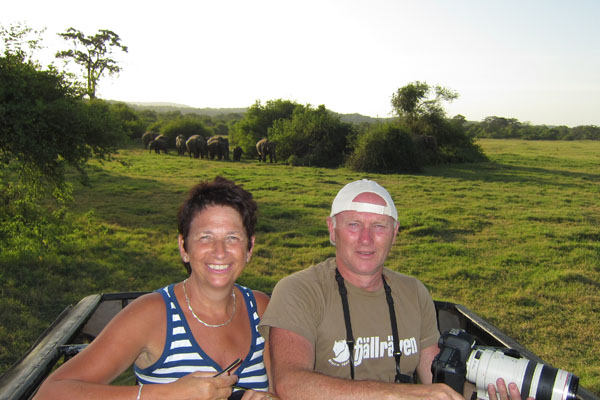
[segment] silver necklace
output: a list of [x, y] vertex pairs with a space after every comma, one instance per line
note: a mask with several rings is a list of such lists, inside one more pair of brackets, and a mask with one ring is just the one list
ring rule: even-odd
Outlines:
[[188, 308], [196, 320], [207, 327], [215, 328], [224, 326], [230, 323], [235, 315], [236, 307], [236, 297], [234, 289], [232, 288], [233, 305], [233, 309], [231, 317], [226, 322], [219, 324], [209, 324], [200, 319], [196, 314], [192, 308], [190, 302], [189, 298], [186, 291], [186, 283], [189, 278], [183, 281], [183, 288], [184, 294]]

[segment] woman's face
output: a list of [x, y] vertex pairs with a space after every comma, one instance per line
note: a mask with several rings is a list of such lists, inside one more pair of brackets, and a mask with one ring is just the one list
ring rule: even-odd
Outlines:
[[[213, 287], [227, 287], [233, 284], [242, 272], [246, 264], [250, 259], [255, 238], [247, 238], [241, 215], [233, 207], [216, 205], [207, 207], [193, 217], [190, 226], [188, 237], [184, 238], [179, 234], [179, 249], [184, 262], [189, 262], [193, 273], [205, 283]], [[248, 239], [253, 244], [248, 251]], [[184, 247], [184, 239], [186, 247], [187, 251]]]

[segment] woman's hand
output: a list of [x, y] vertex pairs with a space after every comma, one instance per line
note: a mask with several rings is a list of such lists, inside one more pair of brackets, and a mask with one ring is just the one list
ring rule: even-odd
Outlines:
[[[169, 393], [167, 397], [170, 399], [201, 400], [226, 400], [232, 394], [232, 387], [238, 380], [238, 375], [222, 375], [214, 378], [213, 373], [200, 372], [196, 372], [185, 376], [170, 384], [163, 386], [168, 386]], [[156, 390], [160, 390], [159, 386], [164, 385], [154, 385]], [[145, 385], [144, 390], [147, 390]], [[143, 398], [143, 392], [141, 397]]]

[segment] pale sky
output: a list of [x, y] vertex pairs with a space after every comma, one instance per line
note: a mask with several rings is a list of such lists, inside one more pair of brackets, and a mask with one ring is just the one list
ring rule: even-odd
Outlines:
[[136, 102], [169, 102], [201, 108], [249, 107], [257, 100], [285, 99], [315, 106], [323, 104], [331, 111], [385, 117], [391, 116], [391, 97], [400, 87], [417, 80], [446, 87], [459, 93], [459, 99], [445, 106], [449, 116], [461, 114], [473, 122], [494, 115], [537, 124], [560, 125], [600, 125], [600, 1], [594, 0], [306, 0], [298, 1], [276, 0], [186, 0], [155, 1], [21, 0], [4, 2], [0, 15], [0, 24], [6, 27], [16, 22], [24, 22], [33, 29], [47, 28], [43, 39], [50, 55], [69, 45], [55, 34], [72, 26], [90, 36], [106, 28], [118, 34], [130, 51], [117, 56], [123, 69], [119, 76], [102, 78], [97, 93], [100, 98]]

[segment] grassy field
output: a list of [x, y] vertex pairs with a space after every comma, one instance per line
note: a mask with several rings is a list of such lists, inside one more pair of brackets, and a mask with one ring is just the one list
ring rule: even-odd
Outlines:
[[175, 219], [177, 207], [193, 183], [220, 175], [233, 179], [252, 192], [259, 203], [259, 221], [254, 256], [240, 280], [250, 287], [269, 291], [280, 278], [335, 254], [329, 243], [325, 221], [333, 197], [344, 183], [361, 178], [373, 178], [390, 190], [400, 214], [400, 236], [387, 264], [390, 268], [419, 277], [437, 299], [464, 304], [553, 365], [570, 371], [581, 377], [581, 384], [596, 394], [600, 391], [600, 142], [572, 142], [500, 140], [480, 140], [480, 144], [491, 161], [485, 163], [437, 166], [415, 175], [360, 174], [344, 169], [322, 169], [258, 163], [250, 159], [239, 163], [189, 159], [174, 155], [157, 155], [135, 148], [121, 150], [116, 159], [123, 162], [93, 163], [90, 167], [91, 187], [75, 184], [75, 203], [68, 206], [68, 219], [75, 230], [55, 238], [45, 253], [21, 251], [1, 255], [3, 306], [0, 334], [0, 373], [19, 356], [66, 305], [90, 293], [133, 290], [151, 290], [184, 278], [184, 269], [178, 258]]

